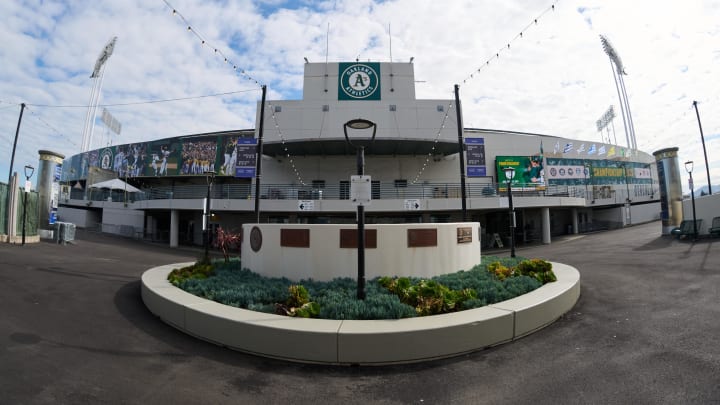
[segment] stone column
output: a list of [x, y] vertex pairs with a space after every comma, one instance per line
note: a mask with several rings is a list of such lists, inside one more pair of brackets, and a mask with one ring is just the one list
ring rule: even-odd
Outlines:
[[54, 152], [46, 150], [39, 150], [39, 166], [37, 174], [37, 188], [39, 196], [38, 202], [39, 208], [38, 227], [40, 236], [44, 238], [53, 238], [53, 233], [54, 225], [57, 219], [57, 214], [58, 202], [60, 195], [60, 183], [64, 155]]

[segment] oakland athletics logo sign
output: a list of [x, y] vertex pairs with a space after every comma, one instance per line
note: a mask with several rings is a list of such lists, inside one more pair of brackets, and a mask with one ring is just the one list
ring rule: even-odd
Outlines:
[[339, 77], [338, 100], [380, 100], [380, 81], [379, 76], [380, 68], [379, 63], [339, 63]]

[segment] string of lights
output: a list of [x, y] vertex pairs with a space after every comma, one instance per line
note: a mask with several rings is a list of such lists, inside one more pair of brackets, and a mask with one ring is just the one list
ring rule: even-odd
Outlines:
[[259, 82], [248, 74], [244, 69], [240, 68], [234, 63], [219, 49], [209, 44], [203, 36], [195, 29], [192, 26], [186, 18], [173, 6], [166, 0], [162, 1], [172, 10], [172, 14], [180, 18], [187, 28], [187, 30], [200, 40], [203, 47], [207, 47], [215, 53], [213, 54], [219, 55], [228, 66], [231, 66], [234, 71], [238, 72], [247, 79], [253, 82], [258, 86], [262, 86]]
[[451, 102], [446, 110], [446, 111], [436, 135], [430, 152], [427, 153], [427, 156], [422, 167], [418, 171], [414, 179], [411, 183], [416, 184], [426, 169], [435, 150], [443, 129], [445, 128], [445, 124], [448, 118], [450, 111], [453, 107], [453, 105]]
[[[111, 107], [126, 106], [150, 104], [181, 101], [222, 96], [241, 93], [258, 91], [258, 89], [250, 89], [248, 90], [243, 90], [205, 95], [186, 97], [182, 98], [164, 99], [143, 101], [123, 103], [107, 104], [99, 104], [98, 107]], [[28, 106], [51, 108], [88, 108], [88, 105], [58, 105], [36, 104], [25, 104]]]
[[304, 186], [306, 185], [295, 164], [294, 158], [291, 155], [287, 147], [285, 139], [279, 125], [277, 117], [275, 113], [275, 109], [273, 105], [267, 105], [272, 114], [272, 118], [278, 135], [281, 141], [282, 147], [286, 157], [291, 165], [293, 171], [299, 183]]
[[489, 58], [480, 66], [466, 77], [462, 82], [464, 84], [469, 80], [473, 79], [475, 75], [481, 73], [484, 68], [488, 67], [493, 60], [499, 60], [501, 53], [511, 50], [511, 45], [518, 40], [523, 38], [528, 29], [533, 26], [538, 24], [539, 20], [544, 17], [546, 13], [555, 10], [555, 5], [557, 2], [556, 0], [551, 6], [546, 9], [518, 32], [520, 33], [514, 36], [506, 45], [500, 48]]

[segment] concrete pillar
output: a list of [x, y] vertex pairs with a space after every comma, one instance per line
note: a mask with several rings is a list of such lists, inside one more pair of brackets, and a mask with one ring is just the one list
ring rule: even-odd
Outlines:
[[13, 242], [17, 234], [17, 220], [18, 216], [17, 214], [19, 205], [18, 202], [20, 194], [19, 185], [19, 177], [17, 172], [14, 172], [7, 190], [8, 194], [9, 205], [7, 211], [7, 218], [6, 218], [8, 242]]
[[52, 231], [57, 218], [56, 218], [58, 206], [60, 188], [59, 183], [61, 176], [64, 155], [54, 152], [46, 150], [39, 150], [39, 167], [37, 173], [37, 188], [39, 195], [39, 211], [38, 226], [41, 231], [40, 236], [46, 238], [52, 238]]
[[541, 208], [542, 226], [542, 244], [550, 244], [551, 242], [550, 210], [548, 207]]
[[662, 235], [670, 235], [671, 230], [682, 222], [683, 218], [682, 205], [682, 190], [678, 157], [678, 148], [674, 147], [657, 151], [653, 153], [656, 160], [660, 193], [661, 216], [662, 222]]
[[170, 233], [169, 237], [170, 243], [170, 247], [178, 247], [179, 237], [179, 210], [171, 210], [170, 217]]
[[578, 212], [577, 208], [572, 208], [572, 218], [573, 234], [579, 234], [578, 217]]

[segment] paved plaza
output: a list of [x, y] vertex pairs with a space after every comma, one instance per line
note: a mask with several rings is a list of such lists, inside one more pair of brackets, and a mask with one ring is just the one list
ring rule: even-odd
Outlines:
[[720, 403], [720, 238], [690, 242], [661, 237], [659, 221], [620, 230], [568, 237], [549, 245], [518, 249], [518, 256], [544, 258], [576, 267], [581, 273], [581, 297], [574, 308], [554, 324], [517, 341], [459, 357], [418, 364], [381, 367], [344, 367], [294, 364], [231, 351], [185, 335], [152, 316], [140, 300], [140, 276], [146, 269], [162, 264], [192, 261], [200, 257], [201, 251], [178, 249], [79, 230], [74, 244], [63, 246], [45, 242], [23, 246], [0, 244], [0, 404], [91, 404], [114, 403], [143, 404], [437, 404], [649, 404]]

